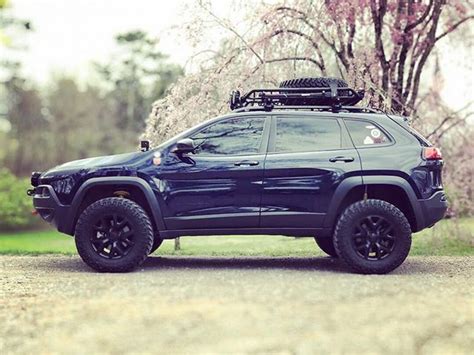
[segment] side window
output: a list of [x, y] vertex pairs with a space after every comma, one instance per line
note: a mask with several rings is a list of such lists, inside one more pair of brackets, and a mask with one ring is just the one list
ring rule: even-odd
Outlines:
[[275, 152], [300, 152], [326, 150], [337, 149], [341, 148], [341, 130], [338, 122], [334, 119], [325, 119], [310, 117], [277, 117]]
[[195, 146], [198, 147], [197, 154], [208, 155], [234, 155], [258, 153], [260, 147], [263, 131], [265, 118], [261, 117], [250, 117], [246, 118], [234, 118], [219, 122], [207, 127], [190, 137], [194, 140]]
[[370, 122], [362, 120], [345, 120], [346, 124], [352, 139], [356, 147], [361, 147], [382, 144], [386, 144], [392, 142], [389, 138], [381, 129]]

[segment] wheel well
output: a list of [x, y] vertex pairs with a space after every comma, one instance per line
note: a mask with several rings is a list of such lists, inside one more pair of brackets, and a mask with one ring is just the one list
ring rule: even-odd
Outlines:
[[341, 203], [338, 209], [337, 216], [338, 216], [343, 212], [345, 208], [354, 203], [363, 199], [367, 187], [367, 199], [376, 199], [385, 201], [392, 204], [402, 211], [408, 220], [412, 230], [416, 230], [416, 221], [414, 212], [408, 196], [403, 188], [395, 185], [385, 184], [368, 184], [370, 185], [357, 186], [350, 190]]
[[101, 199], [109, 197], [120, 197], [129, 199], [135, 202], [144, 209], [149, 217], [155, 231], [158, 231], [151, 208], [143, 191], [138, 186], [123, 184], [112, 184], [110, 185], [101, 185], [93, 186], [87, 190], [82, 200], [76, 213], [74, 224], [74, 227], [81, 213], [89, 206], [93, 203]]

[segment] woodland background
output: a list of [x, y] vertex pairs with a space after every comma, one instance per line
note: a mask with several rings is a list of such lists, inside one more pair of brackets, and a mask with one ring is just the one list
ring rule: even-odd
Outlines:
[[[179, 24], [177, 29], [184, 39], [198, 48], [184, 68], [174, 63], [160, 50], [159, 40], [138, 29], [115, 35], [119, 50], [106, 62], [91, 63], [95, 76], [87, 85], [80, 84], [74, 76], [53, 75], [47, 84], [41, 85], [22, 75], [21, 64], [9, 57], [6, 50], [29, 51], [22, 44], [22, 38], [35, 30], [35, 24], [26, 19], [14, 18], [5, 0], [0, 0], [0, 229], [20, 229], [35, 225], [28, 213], [31, 208], [30, 201], [25, 194], [28, 183], [26, 179], [33, 170], [42, 170], [70, 160], [136, 150], [139, 137], [150, 139], [154, 145], [196, 123], [228, 111], [228, 93], [234, 89], [246, 90], [258, 86], [273, 86], [288, 78], [310, 76], [341, 76], [354, 87], [367, 90], [363, 104], [410, 117], [413, 126], [441, 149], [445, 158], [444, 181], [451, 205], [449, 214], [460, 217], [473, 215], [474, 131], [473, 119], [474, 99], [472, 89], [462, 107], [450, 107], [443, 100], [441, 94], [447, 74], [439, 59], [442, 50], [473, 54], [474, 26], [474, 2], [454, 0], [326, 0], [264, 1], [238, 2], [241, 15], [236, 18], [223, 18], [213, 11], [212, 1], [189, 1], [188, 11], [191, 18]], [[206, 45], [210, 35], [216, 31], [226, 34], [217, 46]], [[458, 81], [472, 80], [474, 74], [472, 65]]]

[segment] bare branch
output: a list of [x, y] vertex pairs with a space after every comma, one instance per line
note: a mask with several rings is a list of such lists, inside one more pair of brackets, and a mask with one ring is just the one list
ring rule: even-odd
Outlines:
[[265, 62], [264, 61], [261, 57], [248, 42], [244, 39], [242, 35], [239, 34], [237, 30], [236, 30], [231, 26], [227, 24], [220, 18], [216, 15], [209, 9], [206, 7], [200, 2], [198, 2], [200, 7], [206, 11], [211, 17], [213, 17], [217, 24], [231, 32], [238, 38], [239, 38], [244, 45], [256, 56], [261, 63]]
[[[463, 111], [464, 111], [468, 108], [473, 104], [473, 100], [465, 105], [461, 108], [453, 112], [448, 112], [448, 114], [426, 137], [428, 139], [433, 136], [438, 134], [438, 130], [439, 130], [447, 123], [450, 121], [454, 120], [458, 120], [460, 122], [464, 121], [473, 114], [474, 114], [474, 112], [470, 112], [466, 113], [464, 117], [460, 119], [459, 114]], [[454, 127], [453, 125], [451, 128]]]
[[320, 63], [314, 59], [309, 57], [298, 57], [294, 56], [296, 57], [288, 57], [278, 58], [274, 59], [266, 60], [266, 63], [270, 63], [286, 61], [308, 61], [316, 65], [321, 69], [321, 63]]
[[435, 38], [436, 43], [438, 41], [450, 33], [454, 31], [461, 25], [466, 22], [471, 20], [474, 19], [474, 15], [472, 15], [464, 18], [453, 25], [446, 31], [444, 32], [440, 35]]
[[430, 12], [432, 8], [433, 4], [433, 0], [430, 0], [428, 5], [424, 13], [417, 20], [413, 22], [408, 24], [405, 30], [407, 31], [407, 32], [412, 30], [414, 28], [420, 24], [426, 19]]
[[410, 98], [407, 102], [408, 107], [414, 107], [415, 102], [418, 94], [420, 80], [422, 71], [425, 64], [435, 44], [435, 39], [437, 28], [442, 10], [442, 2], [440, 2], [438, 6], [434, 6], [432, 17], [432, 25], [426, 37], [425, 43], [426, 42], [424, 50], [419, 60], [413, 77], [413, 81]]
[[466, 121], [470, 116], [474, 115], [474, 112], [468, 112], [465, 117], [461, 118], [460, 118], [454, 122], [449, 126], [443, 130], [437, 136], [438, 139], [440, 139], [448, 132], [453, 128]]
[[384, 48], [382, 37], [382, 33], [383, 19], [386, 12], [386, 0], [380, 0], [378, 8], [375, 0], [370, 1], [371, 14], [374, 27], [375, 39], [375, 45], [377, 53], [378, 58], [382, 69], [382, 89], [387, 91], [388, 87], [388, 67], [386, 58]]

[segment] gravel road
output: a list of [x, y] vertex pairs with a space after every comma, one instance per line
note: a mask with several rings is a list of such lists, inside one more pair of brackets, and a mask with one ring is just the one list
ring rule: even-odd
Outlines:
[[474, 347], [474, 286], [473, 277], [474, 257], [410, 257], [396, 272], [381, 276], [367, 276], [346, 273], [337, 262], [329, 258], [222, 258], [150, 257], [139, 271], [127, 274], [102, 274], [91, 272], [78, 257], [49, 256], [0, 256], [0, 353], [163, 353], [279, 353], [312, 354], [316, 353], [471, 354]]

